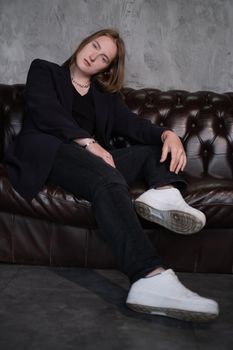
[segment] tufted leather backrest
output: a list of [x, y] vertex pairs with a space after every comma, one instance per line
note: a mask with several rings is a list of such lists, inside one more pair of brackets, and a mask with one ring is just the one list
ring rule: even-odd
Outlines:
[[218, 178], [225, 178], [232, 179], [233, 171], [233, 92], [219, 94], [208, 91], [191, 92], [176, 90], [164, 92], [154, 89], [148, 89], [136, 90], [129, 88], [124, 90], [125, 100], [131, 110], [159, 125], [168, 127], [175, 131], [181, 138], [187, 153], [188, 163], [185, 172], [191, 176], [200, 177], [207, 176]]
[[[181, 137], [187, 153], [188, 159], [188, 164], [185, 172], [191, 176], [199, 177], [208, 176], [216, 178], [223, 178], [232, 179], [233, 171], [233, 92], [221, 94], [207, 91], [201, 91], [192, 93], [185, 91], [176, 90], [164, 92], [156, 89], [147, 89], [135, 90], [131, 88], [124, 88], [122, 92], [125, 100], [130, 109], [139, 115], [161, 126], [166, 126], [172, 129]], [[2, 157], [4, 150], [12, 139], [18, 134], [21, 128], [24, 116], [23, 111], [23, 95], [24, 85], [20, 84], [16, 85], [0, 85], [0, 157]]]
[[21, 84], [11, 85], [6, 85], [0, 84], [0, 159], [2, 159], [3, 154], [4, 150], [12, 139], [17, 136], [21, 129], [24, 116], [23, 109], [23, 93], [25, 85]]

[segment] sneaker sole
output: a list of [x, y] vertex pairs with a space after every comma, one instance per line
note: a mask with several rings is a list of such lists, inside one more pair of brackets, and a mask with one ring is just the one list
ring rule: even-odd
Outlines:
[[137, 304], [126, 303], [127, 307], [134, 311], [142, 313], [150, 314], [155, 315], [164, 316], [181, 320], [186, 321], [197, 322], [201, 323], [202, 322], [208, 322], [214, 320], [218, 315], [216, 314], [200, 312], [190, 311], [184, 310], [180, 310], [169, 308], [164, 308], [148, 306]]
[[145, 219], [154, 222], [163, 226], [174, 232], [182, 234], [192, 234], [197, 232], [201, 230], [204, 224], [200, 221], [197, 221], [196, 217], [190, 214], [180, 211], [175, 210], [165, 211], [155, 209], [144, 203], [139, 201], [135, 201], [135, 208], [138, 214]]

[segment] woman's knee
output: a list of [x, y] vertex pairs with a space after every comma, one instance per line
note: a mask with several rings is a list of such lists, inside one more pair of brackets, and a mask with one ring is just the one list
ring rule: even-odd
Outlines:
[[96, 183], [94, 191], [94, 196], [98, 195], [99, 194], [104, 191], [107, 191], [118, 188], [121, 188], [128, 191], [128, 185], [125, 179], [121, 173], [116, 169], [113, 168], [114, 171], [110, 174], [104, 176]]
[[149, 145], [139, 145], [141, 146], [136, 146], [134, 151], [135, 151], [136, 155], [137, 153], [139, 157], [141, 156], [145, 158], [146, 159], [151, 156], [155, 157], [156, 158], [160, 159], [162, 150], [161, 146]]

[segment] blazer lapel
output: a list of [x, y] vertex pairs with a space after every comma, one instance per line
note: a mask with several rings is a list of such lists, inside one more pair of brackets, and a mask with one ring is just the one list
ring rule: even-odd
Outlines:
[[111, 130], [111, 125], [113, 121], [113, 117], [110, 110], [109, 101], [110, 103], [109, 97], [109, 93], [103, 91], [97, 82], [93, 81], [92, 86], [93, 101], [94, 103], [96, 115], [96, 138], [100, 141], [105, 145], [109, 144], [108, 143], [107, 139], [108, 140], [110, 136]]
[[59, 77], [60, 79], [60, 85], [62, 90], [63, 102], [66, 109], [71, 113], [72, 113], [73, 94], [72, 85], [70, 76], [69, 63], [65, 62], [61, 67], [61, 73]]

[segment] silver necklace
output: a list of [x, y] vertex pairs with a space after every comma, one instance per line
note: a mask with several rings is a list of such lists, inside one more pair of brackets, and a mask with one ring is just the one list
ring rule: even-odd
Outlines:
[[83, 84], [83, 85], [74, 80], [72, 76], [71, 78], [72, 82], [82, 88], [88, 88], [90, 85], [90, 83], [86, 84]]

